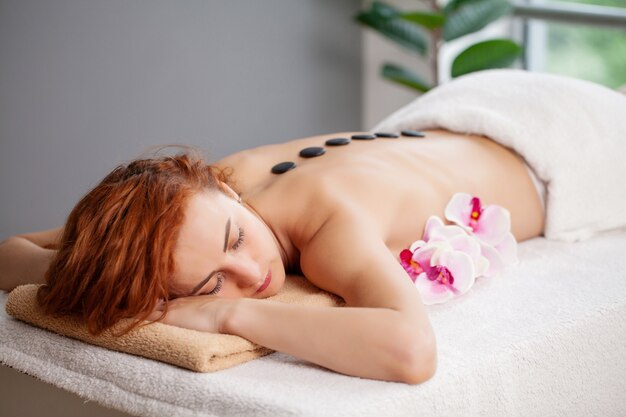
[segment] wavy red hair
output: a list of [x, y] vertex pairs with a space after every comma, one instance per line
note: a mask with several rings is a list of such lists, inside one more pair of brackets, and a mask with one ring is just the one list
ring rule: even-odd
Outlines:
[[39, 289], [37, 299], [45, 313], [57, 316], [72, 315], [79, 317], [86, 325], [89, 332], [96, 336], [125, 318], [133, 318], [132, 324], [118, 334], [123, 334], [137, 327], [154, 309], [160, 299], [168, 299], [171, 294], [174, 266], [173, 253], [184, 215], [185, 206], [190, 196], [200, 191], [219, 189], [219, 181], [227, 183], [227, 173], [209, 165], [197, 154], [188, 152], [178, 155], [136, 160], [117, 167], [110, 173], [74, 207], [66, 223], [59, 250], [45, 276], [46, 284]]

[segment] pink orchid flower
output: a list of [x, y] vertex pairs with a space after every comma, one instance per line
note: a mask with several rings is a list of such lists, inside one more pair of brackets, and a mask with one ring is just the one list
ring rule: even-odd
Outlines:
[[431, 216], [427, 221], [425, 229], [424, 238], [431, 244], [438, 245], [440, 250], [448, 248], [463, 252], [469, 255], [474, 265], [475, 277], [482, 276], [489, 267], [489, 259], [484, 256], [481, 247], [480, 241], [468, 235], [461, 227], [452, 225], [444, 225], [443, 221], [437, 216]]
[[449, 248], [443, 249], [437, 245], [429, 244], [416, 250], [412, 258], [423, 270], [414, 281], [425, 305], [442, 303], [456, 296], [463, 294], [469, 290], [475, 281], [474, 266], [471, 257], [466, 253]]
[[427, 222], [424, 235], [424, 240], [418, 240], [411, 244], [409, 249], [403, 250], [399, 256], [401, 264], [414, 283], [418, 275], [424, 271], [421, 265], [413, 259], [413, 254], [419, 249], [427, 245], [427, 240], [432, 244], [430, 245], [440, 251], [450, 247], [450, 245], [446, 245], [447, 239], [460, 235], [466, 236], [464, 230], [456, 226], [444, 226], [443, 222], [436, 216], [431, 216]]
[[511, 227], [510, 212], [503, 207], [496, 205], [489, 205], [483, 207], [479, 198], [471, 196], [465, 193], [455, 193], [445, 209], [445, 215], [446, 219], [456, 224], [475, 236], [487, 244], [494, 246], [502, 242], [510, 231]]
[[517, 243], [511, 232], [510, 213], [505, 209], [496, 205], [490, 205], [482, 207], [480, 199], [464, 193], [457, 193], [452, 198], [445, 210], [445, 215], [447, 219], [457, 224], [479, 239], [481, 250], [481, 256], [488, 260], [488, 268], [481, 274], [487, 277], [492, 277], [498, 274], [505, 266], [517, 264]]
[[517, 243], [511, 232], [510, 212], [497, 205], [482, 206], [480, 199], [464, 193], [456, 193], [445, 208], [445, 217], [455, 225], [446, 225], [438, 216], [432, 216], [427, 220], [424, 231], [423, 240], [419, 240], [400, 253], [400, 262], [418, 289], [425, 305], [441, 303], [469, 291], [476, 279], [481, 276], [493, 276], [499, 273], [505, 266], [517, 263]]

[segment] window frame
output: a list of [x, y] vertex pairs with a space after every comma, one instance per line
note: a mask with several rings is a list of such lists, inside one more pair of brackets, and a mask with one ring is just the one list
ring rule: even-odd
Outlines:
[[548, 20], [569, 23], [576, 23], [588, 25], [596, 25], [606, 27], [617, 27], [626, 30], [626, 8], [575, 3], [569, 3], [562, 1], [537, 1], [527, 0], [523, 3], [519, 2], [513, 3], [513, 16], [521, 18], [525, 20], [532, 19]]

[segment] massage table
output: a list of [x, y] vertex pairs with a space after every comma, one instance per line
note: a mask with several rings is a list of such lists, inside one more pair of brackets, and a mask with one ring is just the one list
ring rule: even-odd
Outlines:
[[[182, 416], [437, 416], [590, 416], [626, 416], [626, 229], [600, 233], [584, 241], [568, 243], [539, 238], [519, 243], [520, 263], [494, 278], [480, 278], [466, 295], [443, 304], [427, 307], [438, 343], [438, 369], [433, 378], [418, 386], [364, 379], [339, 374], [283, 353], [275, 353], [214, 373], [198, 373], [160, 362], [91, 345], [31, 326], [7, 316], [3, 309], [8, 294], [0, 293], [0, 378], [0, 416], [28, 415], [27, 409], [37, 400], [28, 394], [41, 392], [41, 385], [57, 391], [58, 399], [73, 406], [49, 407], [45, 415], [68, 416], [78, 402], [105, 407], [101, 415]], [[7, 410], [12, 401], [23, 401], [23, 412], [10, 414]], [[6, 388], [17, 384], [28, 392], [19, 399]], [[92, 408], [81, 415], [96, 415]]]
[[[15, 371], [2, 370], [2, 387], [21, 385], [25, 373], [33, 385], [38, 380], [73, 394], [59, 397], [89, 401], [127, 414], [145, 416], [432, 416], [603, 416], [626, 416], [626, 188], [626, 147], [624, 143], [626, 101], [623, 95], [589, 82], [557, 76], [513, 70], [489, 70], [467, 75], [434, 89], [389, 116], [371, 131], [438, 128], [486, 136], [518, 152], [547, 189], [545, 236], [519, 243], [519, 264], [492, 278], [479, 278], [468, 293], [444, 304], [427, 306], [438, 344], [438, 368], [434, 377], [420, 385], [384, 382], [342, 375], [280, 352], [216, 372], [199, 373], [161, 362], [91, 345], [25, 324], [4, 314], [7, 294], [0, 295], [0, 364]], [[22, 415], [35, 401], [1, 389], [0, 416]], [[16, 402], [24, 408], [16, 414], [7, 407]], [[52, 406], [44, 414], [54, 415]], [[68, 416], [66, 407], [58, 415]]]

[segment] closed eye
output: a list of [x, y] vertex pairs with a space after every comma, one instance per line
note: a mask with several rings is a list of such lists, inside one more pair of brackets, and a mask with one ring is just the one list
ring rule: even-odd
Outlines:
[[221, 274], [219, 274], [217, 278], [217, 282], [215, 287], [210, 291], [205, 294], [209, 295], [214, 295], [220, 292], [224, 279], [223, 275]]
[[239, 233], [237, 241], [233, 244], [232, 249], [235, 250], [236, 250], [243, 244], [245, 235], [244, 231], [240, 226], [239, 229], [238, 227]]

